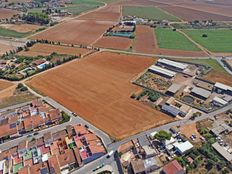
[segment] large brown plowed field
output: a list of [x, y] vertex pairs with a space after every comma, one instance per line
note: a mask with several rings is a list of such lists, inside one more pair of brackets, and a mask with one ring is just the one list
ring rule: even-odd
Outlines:
[[148, 26], [146, 26], [138, 25], [136, 28], [136, 32], [135, 47], [135, 51], [138, 52], [143, 53], [154, 54], [154, 53], [156, 46], [155, 42], [154, 29]]
[[14, 10], [8, 9], [0, 8], [0, 19], [8, 19], [19, 13], [19, 12]]
[[200, 20], [206, 20], [223, 21], [232, 21], [232, 17], [230, 17], [218, 14], [215, 14], [207, 12], [196, 10], [188, 8], [176, 6], [171, 6], [172, 5], [168, 6], [160, 6], [160, 8], [170, 13], [171, 14], [180, 18], [187, 21]]
[[3, 80], [0, 80], [0, 91], [5, 89], [13, 85], [13, 83]]
[[40, 28], [42, 27], [38, 25], [28, 24], [0, 24], [0, 27], [16, 31], [20, 33], [23, 33], [35, 31]]
[[47, 56], [55, 52], [59, 54], [75, 55], [78, 56], [80, 54], [84, 54], [88, 52], [90, 50], [82, 48], [78, 48], [63, 46], [56, 45], [44, 44], [39, 44], [41, 43], [33, 45], [28, 51], [22, 51], [16, 54], [26, 56], [39, 56], [39, 55], [43, 56]]
[[101, 38], [94, 44], [94, 46], [102, 48], [107, 48], [123, 50], [128, 50], [132, 43], [132, 40], [128, 38], [118, 37], [105, 36]]
[[119, 5], [107, 5], [107, 6], [99, 10], [89, 13], [88, 13], [85, 15], [80, 16], [79, 19], [86, 20], [104, 21], [115, 21], [115, 22], [119, 21], [121, 14], [121, 10]]
[[100, 37], [101, 37], [104, 32], [111, 26], [115, 23], [103, 21], [105, 22], [86, 20], [74, 20], [76, 19], [65, 22], [61, 23], [61, 24], [54, 27], [38, 34], [33, 36], [32, 39], [46, 39], [50, 41], [58, 41], [63, 43], [74, 44], [81, 44], [88, 45], [92, 43]]
[[71, 110], [77, 113], [90, 122], [113, 137], [120, 139], [152, 127], [164, 124], [173, 120], [174, 119], [141, 103], [130, 98], [131, 94], [140, 89], [136, 86], [129, 82], [137, 75], [156, 61], [152, 58], [118, 54], [106, 52], [101, 52], [90, 56], [80, 60], [76, 60], [59, 67], [53, 70], [35, 77], [27, 83], [57, 101]]

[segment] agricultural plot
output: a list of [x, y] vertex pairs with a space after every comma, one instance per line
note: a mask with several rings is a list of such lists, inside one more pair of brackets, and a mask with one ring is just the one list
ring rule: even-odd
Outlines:
[[134, 42], [135, 44], [135, 51], [138, 52], [152, 54], [154, 53], [156, 46], [154, 32], [152, 27], [139, 25], [136, 28], [136, 37]]
[[121, 9], [119, 5], [107, 5], [107, 6], [103, 8], [93, 12], [85, 14], [79, 17], [79, 19], [83, 20], [87, 20], [104, 21], [113, 21], [118, 22], [120, 18], [121, 14]]
[[1, 91], [13, 85], [13, 83], [3, 80], [0, 80], [0, 91]]
[[72, 44], [81, 44], [88, 45], [92, 43], [102, 36], [101, 35], [110, 27], [114, 24], [111, 22], [89, 21], [90, 20], [78, 20], [74, 19], [69, 21], [59, 24], [52, 28], [31, 37], [31, 39], [45, 39], [51, 41], [55, 41], [63, 43]]
[[0, 24], [0, 28], [2, 28], [15, 31], [19, 33], [35, 32], [36, 31], [42, 28], [41, 27], [41, 26], [30, 24]]
[[20, 12], [13, 10], [2, 8], [0, 8], [0, 19], [8, 19], [14, 16], [15, 15], [16, 15]]
[[185, 36], [178, 32], [168, 28], [157, 28], [156, 30], [155, 28], [156, 37], [159, 48], [170, 49], [182, 50], [189, 51], [199, 51], [199, 49], [195, 44], [188, 40]]
[[0, 26], [0, 36], [9, 37], [22, 38], [27, 36], [31, 33], [29, 32], [18, 32], [14, 30], [10, 29], [2, 28]]
[[206, 20], [223, 21], [231, 21], [232, 19], [232, 17], [221, 15], [219, 14], [221, 13], [216, 14], [203, 11], [200, 11], [196, 9], [192, 9], [184, 7], [168, 5], [164, 5], [166, 6], [160, 6], [161, 9], [168, 12], [169, 13], [178, 17], [181, 19], [188, 21], [201, 20]]
[[135, 16], [143, 18], [151, 19], [156, 20], [164, 20], [175, 21], [179, 21], [179, 19], [177, 17], [173, 16], [162, 10], [158, 8], [154, 7], [147, 7], [129, 6], [123, 6], [123, 16]]
[[90, 50], [82, 48], [78, 48], [63, 46], [47, 44], [41, 44], [39, 43], [34, 45], [27, 51], [22, 51], [18, 53], [17, 54], [17, 55], [24, 56], [29, 56], [27, 57], [34, 56], [39, 56], [39, 55], [43, 56], [47, 56], [53, 53], [68, 55], [78, 56], [86, 53]]
[[139, 90], [140, 88], [132, 84], [131, 80], [146, 68], [154, 63], [155, 59], [151, 58], [135, 56], [105, 52], [97, 53], [83, 59], [77, 60], [45, 73], [33, 78], [27, 83], [34, 88], [49, 96], [66, 107], [75, 112], [114, 138], [121, 139], [146, 129], [167, 123], [174, 120], [170, 117], [141, 103], [130, 98], [131, 94]]
[[197, 30], [194, 29], [190, 30], [182, 30], [189, 36], [198, 43], [200, 44], [210, 51], [215, 52], [232, 52], [232, 30], [226, 29], [199, 29]]
[[102, 48], [107, 48], [123, 50], [128, 50], [130, 47], [132, 43], [132, 40], [127, 38], [119, 37], [109, 36], [105, 36], [101, 38], [94, 44], [94, 46]]

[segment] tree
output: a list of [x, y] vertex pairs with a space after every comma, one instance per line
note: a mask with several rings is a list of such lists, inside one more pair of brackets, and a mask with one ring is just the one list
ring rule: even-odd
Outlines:
[[159, 131], [155, 136], [155, 138], [159, 140], [159, 141], [170, 140], [172, 135], [170, 134], [172, 133], [169, 133], [163, 130]]
[[209, 36], [206, 34], [202, 34], [202, 38], [203, 37], [205, 38]]

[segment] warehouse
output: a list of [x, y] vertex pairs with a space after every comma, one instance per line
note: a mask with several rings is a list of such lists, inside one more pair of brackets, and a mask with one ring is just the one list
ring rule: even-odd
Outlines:
[[173, 106], [172, 106], [166, 104], [162, 105], [162, 108], [161, 108], [163, 112], [164, 112], [170, 115], [175, 117], [179, 115], [180, 116], [184, 117], [184, 116], [187, 114], [183, 112], [179, 109]]
[[184, 141], [186, 142], [176, 142], [172, 145], [175, 147], [177, 153], [181, 155], [193, 148], [193, 145], [188, 141]]
[[226, 94], [232, 95], [232, 87], [226, 85], [218, 82], [216, 82], [214, 86], [214, 91], [221, 94], [227, 93]]
[[182, 63], [166, 59], [160, 59], [157, 61], [157, 65], [164, 66], [168, 68], [170, 68], [176, 70], [181, 71], [185, 70], [188, 66], [187, 64]]
[[155, 65], [151, 65], [153, 66], [150, 66], [148, 70], [153, 73], [155, 73], [165, 77], [170, 78], [174, 77], [176, 74], [175, 72], [165, 69]]
[[211, 94], [211, 92], [202, 88], [196, 87], [194, 87], [191, 92], [191, 96], [192, 95], [201, 99], [206, 100]]
[[166, 94], [171, 95], [171, 96], [174, 95], [181, 89], [182, 85], [176, 84], [172, 84], [168, 89], [166, 92]]
[[227, 104], [228, 104], [228, 102], [216, 96], [215, 96], [212, 101], [214, 105], [219, 106], [223, 106]]

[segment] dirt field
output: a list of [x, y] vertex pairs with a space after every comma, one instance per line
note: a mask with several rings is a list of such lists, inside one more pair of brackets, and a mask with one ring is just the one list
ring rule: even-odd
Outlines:
[[0, 91], [1, 91], [13, 85], [13, 83], [3, 80], [0, 80]]
[[100, 37], [108, 28], [114, 24], [115, 23], [109, 22], [105, 22], [86, 20], [71, 20], [66, 22], [65, 22], [50, 29], [38, 34], [33, 36], [32, 39], [46, 39], [52, 41], [58, 41], [63, 43], [76, 44], [81, 44], [88, 45], [92, 43]]
[[51, 97], [74, 112], [78, 113], [84, 118], [113, 137], [120, 139], [139, 132], [146, 129], [173, 121], [173, 118], [170, 117], [130, 98], [131, 94], [139, 89], [137, 86], [131, 84], [130, 80], [152, 64], [156, 60], [151, 58], [102, 52], [90, 56], [80, 60], [76, 60], [59, 67], [49, 72], [40, 75], [27, 82], [32, 87]]
[[41, 28], [41, 26], [29, 24], [0, 24], [0, 27], [7, 29], [13, 30], [19, 32], [19, 33], [23, 33], [35, 31], [40, 28]]
[[1, 39], [0, 40], [0, 55], [2, 55], [9, 51], [13, 49], [15, 49], [20, 46], [22, 46], [25, 44], [23, 43], [17, 42], [9, 40]]
[[224, 73], [212, 70], [213, 71], [209, 72], [205, 78], [206, 79], [213, 82], [219, 82], [227, 85], [232, 86], [232, 76], [226, 73]]
[[138, 52], [151, 54], [155, 54], [154, 53], [156, 46], [154, 33], [154, 29], [148, 26], [145, 26], [139, 25], [136, 27], [136, 31], [135, 46], [135, 51]]
[[170, 13], [171, 14], [180, 18], [187, 21], [200, 20], [206, 20], [223, 21], [231, 21], [232, 19], [232, 17], [230, 17], [218, 14], [211, 13], [197, 10], [183, 7], [175, 6], [160, 6], [160, 8]]
[[121, 10], [119, 5], [107, 5], [106, 7], [97, 11], [89, 13], [80, 17], [79, 19], [82, 20], [88, 20], [105, 21], [116, 21], [114, 22], [118, 21], [121, 15]]
[[15, 15], [19, 13], [18, 11], [7, 9], [0, 8], [0, 19], [8, 19], [12, 17], [14, 16], [12, 15]]
[[197, 143], [201, 142], [200, 138], [200, 134], [197, 130], [196, 125], [196, 123], [190, 123], [192, 124], [188, 124], [180, 127], [180, 130], [181, 134], [185, 135], [187, 138], [191, 140], [190, 137], [193, 135], [191, 134], [195, 134], [196, 136], [195, 142], [194, 140], [193, 143]]
[[22, 51], [16, 54], [19, 54], [17, 55], [30, 56], [39, 56], [39, 55], [43, 56], [47, 56], [54, 52], [58, 53], [59, 54], [75, 55], [84, 54], [88, 52], [90, 50], [82, 48], [78, 48], [62, 46], [57, 45], [43, 44], [38, 43], [38, 44], [33, 45], [33, 47], [29, 48], [29, 51]]
[[119, 37], [106, 36], [104, 37], [103, 37], [97, 41], [94, 45], [94, 46], [102, 48], [107, 48], [123, 50], [128, 50], [132, 43], [132, 40], [127, 38]]

